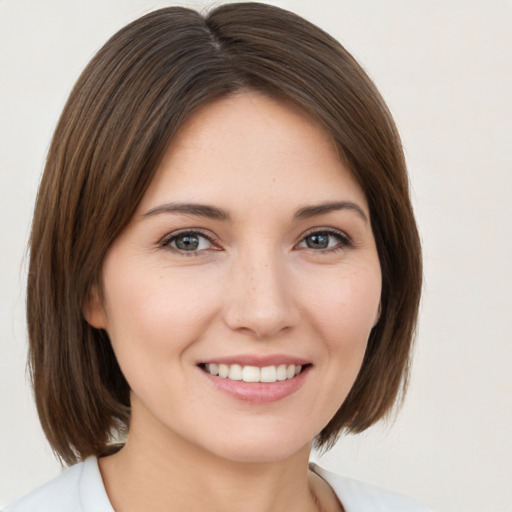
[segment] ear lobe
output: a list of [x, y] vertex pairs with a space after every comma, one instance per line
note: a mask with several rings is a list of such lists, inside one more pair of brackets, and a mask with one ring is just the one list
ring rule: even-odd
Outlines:
[[83, 305], [83, 314], [86, 321], [93, 327], [99, 329], [106, 329], [107, 325], [107, 318], [102, 299], [97, 286], [93, 284]]

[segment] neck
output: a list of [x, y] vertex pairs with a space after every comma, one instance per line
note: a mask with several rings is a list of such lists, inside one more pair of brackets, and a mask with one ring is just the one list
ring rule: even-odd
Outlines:
[[314, 488], [317, 484], [308, 473], [309, 443], [290, 456], [282, 460], [236, 461], [217, 456], [164, 429], [158, 432], [158, 428], [148, 435], [147, 425], [141, 430], [132, 422], [128, 441], [123, 449], [114, 455], [100, 459], [100, 467], [107, 492], [116, 512], [128, 512], [142, 510], [150, 512], [169, 512], [186, 510], [192, 512], [227, 512], [243, 510], [247, 512], [276, 512], [280, 511], [311, 512], [319, 510]]

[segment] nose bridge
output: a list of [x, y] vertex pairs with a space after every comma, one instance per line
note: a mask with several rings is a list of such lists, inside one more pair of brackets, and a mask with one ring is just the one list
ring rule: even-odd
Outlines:
[[256, 250], [248, 251], [239, 255], [236, 262], [233, 262], [229, 298], [226, 305], [226, 321], [232, 329], [250, 331], [259, 338], [272, 336], [287, 328], [292, 327], [296, 322], [298, 318], [289, 281], [288, 272], [283, 256], [271, 247], [267, 246], [261, 246]]

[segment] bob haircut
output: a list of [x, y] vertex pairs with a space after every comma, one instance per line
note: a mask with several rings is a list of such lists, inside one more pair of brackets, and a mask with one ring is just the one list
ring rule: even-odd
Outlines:
[[93, 286], [101, 291], [102, 262], [110, 245], [128, 223], [151, 180], [168, 145], [185, 121], [199, 108], [222, 97], [251, 90], [300, 106], [330, 134], [339, 152], [366, 194], [382, 273], [381, 318], [371, 332], [361, 370], [345, 402], [316, 438], [317, 447], [329, 448], [341, 433], [360, 432], [387, 414], [405, 389], [420, 296], [422, 275], [420, 243], [409, 196], [407, 174], [401, 144], [393, 119], [375, 86], [351, 55], [332, 37], [295, 14], [270, 5], [249, 2], [222, 5], [204, 15], [183, 7], [164, 8], [150, 13], [124, 27], [103, 46], [82, 73], [72, 91], [55, 130], [37, 197], [30, 242], [27, 308], [29, 343], [29, 365], [40, 421], [53, 450], [62, 461], [70, 465], [91, 455], [108, 454], [112, 442], [126, 431], [130, 418], [129, 386], [118, 365], [106, 332], [89, 326], [82, 312]]

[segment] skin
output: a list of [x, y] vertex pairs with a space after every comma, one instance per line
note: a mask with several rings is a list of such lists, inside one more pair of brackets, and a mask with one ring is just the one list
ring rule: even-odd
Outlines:
[[[119, 453], [100, 460], [100, 469], [111, 501], [117, 512], [175, 510], [245, 511], [254, 512], [319, 510], [341, 510], [341, 505], [325, 482], [307, 471], [312, 438], [326, 425], [344, 401], [360, 369], [370, 331], [377, 321], [381, 287], [381, 274], [365, 194], [339, 156], [328, 134], [302, 110], [253, 92], [243, 92], [205, 106], [189, 119], [173, 140], [133, 218], [108, 251], [103, 268], [103, 301], [94, 289], [84, 314], [91, 324], [108, 332], [120, 365], [131, 387], [132, 417], [127, 444]], [[276, 354], [299, 358], [309, 363], [300, 388], [276, 401], [244, 401], [218, 388], [199, 363], [245, 356], [272, 357]], [[209, 205], [223, 210], [231, 219], [214, 218], [197, 212], [169, 211], [169, 203]], [[344, 206], [297, 216], [301, 208], [335, 202]], [[193, 250], [181, 250], [184, 230], [200, 244]]]

